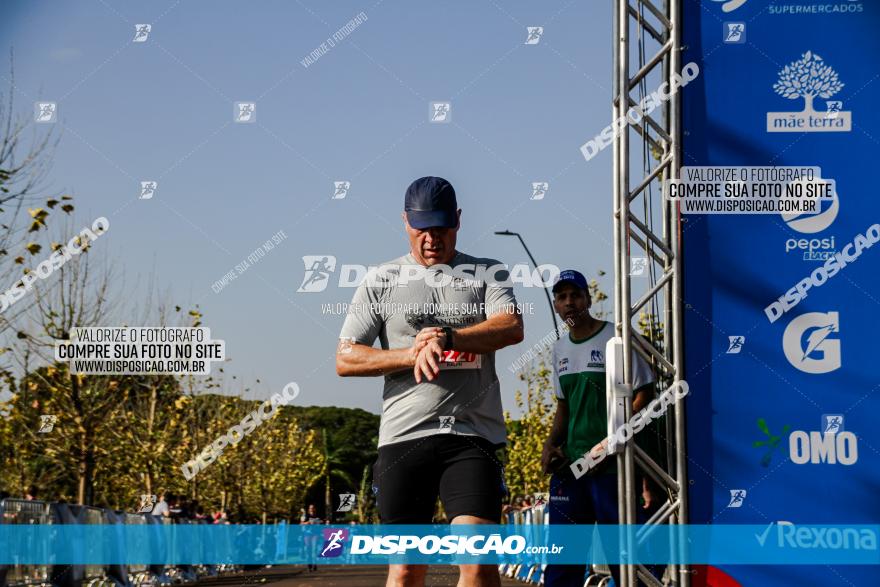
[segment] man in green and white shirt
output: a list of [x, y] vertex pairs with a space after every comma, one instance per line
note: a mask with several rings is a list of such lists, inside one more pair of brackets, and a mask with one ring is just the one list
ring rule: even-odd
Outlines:
[[[618, 524], [617, 486], [615, 459], [609, 458], [577, 479], [568, 465], [601, 445], [607, 445], [608, 427], [605, 361], [606, 343], [616, 334], [613, 324], [593, 318], [589, 312], [591, 301], [585, 277], [576, 270], [562, 271], [553, 289], [555, 310], [570, 326], [570, 332], [555, 343], [552, 356], [557, 407], [551, 432], [543, 448], [542, 467], [546, 473], [551, 473], [549, 510], [550, 524]], [[653, 394], [653, 375], [648, 365], [634, 352], [633, 365], [634, 413], [648, 404]], [[572, 586], [582, 587], [587, 564], [577, 565], [549, 565], [544, 573], [546, 587]], [[619, 584], [618, 567], [612, 566], [615, 584]], [[646, 490], [646, 507], [650, 499]]]

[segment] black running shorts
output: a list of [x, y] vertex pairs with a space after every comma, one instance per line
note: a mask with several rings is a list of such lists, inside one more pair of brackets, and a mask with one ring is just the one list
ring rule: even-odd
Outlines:
[[500, 524], [502, 501], [506, 493], [502, 464], [495, 457], [496, 447], [482, 437], [450, 434], [437, 434], [427, 437], [385, 445], [379, 448], [377, 460], [373, 467], [373, 489], [377, 497], [381, 524], [428, 524], [432, 522], [436, 501], [439, 495], [449, 521], [460, 515], [472, 515]]

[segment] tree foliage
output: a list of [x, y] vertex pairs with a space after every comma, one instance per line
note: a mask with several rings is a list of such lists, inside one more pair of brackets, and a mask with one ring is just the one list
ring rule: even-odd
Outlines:
[[518, 389], [515, 396], [515, 404], [523, 414], [519, 420], [513, 420], [509, 412], [505, 412], [505, 422], [508, 430], [505, 472], [507, 485], [511, 496], [520, 496], [549, 491], [549, 479], [541, 470], [540, 459], [543, 445], [550, 433], [555, 409], [555, 400], [553, 396], [552, 371], [549, 366], [549, 349], [541, 355], [537, 361], [525, 367], [520, 376], [526, 387], [525, 394]]
[[779, 78], [773, 87], [777, 94], [789, 99], [805, 98], [809, 108], [814, 97], [829, 98], [841, 90], [845, 84], [839, 81], [838, 74], [819, 56], [808, 50], [801, 58], [785, 66], [779, 73]]

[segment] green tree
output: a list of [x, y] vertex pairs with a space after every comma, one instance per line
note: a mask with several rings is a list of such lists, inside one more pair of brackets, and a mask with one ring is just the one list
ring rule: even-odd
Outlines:
[[324, 458], [324, 469], [322, 473], [324, 481], [325, 496], [324, 494], [325, 514], [326, 518], [332, 520], [334, 512], [331, 488], [331, 480], [335, 478], [343, 483], [347, 493], [354, 492], [355, 483], [345, 468], [348, 462], [355, 452], [351, 447], [337, 447], [330, 445], [326, 428], [322, 432], [322, 439]]
[[507, 486], [512, 495], [522, 495], [548, 491], [549, 478], [542, 472], [540, 462], [543, 445], [551, 430], [555, 407], [555, 402], [551, 380], [552, 372], [549, 366], [549, 349], [544, 351], [536, 362], [525, 367], [519, 378], [526, 384], [525, 396], [518, 389], [515, 396], [515, 405], [524, 414], [517, 420], [513, 420], [509, 412], [504, 413], [508, 432], [508, 441], [505, 470]]

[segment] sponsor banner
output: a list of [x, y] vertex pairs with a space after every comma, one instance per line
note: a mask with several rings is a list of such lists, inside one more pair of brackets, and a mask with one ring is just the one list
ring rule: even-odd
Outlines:
[[639, 536], [643, 526], [543, 525], [524, 526], [464, 525], [347, 526], [150, 524], [130, 525], [0, 525], [0, 564], [309, 564], [375, 564], [416, 563], [449, 564], [476, 563], [571, 564], [666, 563], [715, 564], [799, 564], [880, 565], [879, 525], [797, 525], [784, 521], [756, 525], [682, 526], [682, 536], [691, 543], [687, 558], [668, 544], [670, 532], [651, 532], [627, 559], [616, 546], [624, 535]]
[[[871, 489], [880, 486], [880, 434], [872, 416], [880, 410], [876, 379], [877, 317], [880, 310], [880, 249], [872, 246], [880, 235], [880, 213], [874, 197], [880, 132], [880, 84], [876, 78], [880, 60], [880, 2], [842, 0], [707, 0], [683, 3], [683, 62], [696, 61], [702, 73], [682, 91], [683, 160], [690, 174], [681, 180], [702, 200], [763, 200], [783, 200], [790, 193], [819, 203], [818, 210], [685, 215], [682, 222], [686, 379], [693, 388], [707, 391], [688, 398], [690, 523], [765, 524], [774, 521], [836, 523], [872, 523], [880, 519], [880, 505]], [[877, 569], [864, 568], [743, 566], [722, 569], [741, 585], [875, 584]], [[802, 178], [781, 178], [781, 187], [741, 186], [760, 170], [807, 170]], [[809, 169], [834, 187], [825, 189], [816, 179], [810, 189]], [[780, 194], [760, 195], [769, 188]]]

